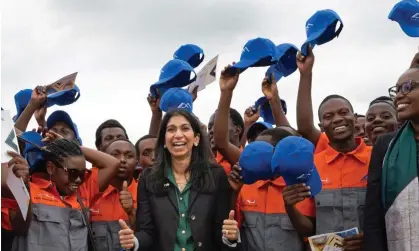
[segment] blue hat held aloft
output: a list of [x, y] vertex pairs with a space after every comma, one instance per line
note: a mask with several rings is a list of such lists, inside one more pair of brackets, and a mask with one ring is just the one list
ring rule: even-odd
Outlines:
[[394, 6], [390, 13], [388, 17], [390, 20], [398, 22], [401, 28], [405, 34], [411, 37], [419, 37], [419, 2], [415, 0], [402, 0]]
[[203, 51], [199, 46], [192, 44], [185, 44], [180, 47], [174, 54], [174, 59], [179, 59], [187, 62], [194, 68], [198, 67], [203, 61], [205, 56]]
[[[185, 61], [178, 59], [173, 59], [166, 63], [163, 67], [159, 79], [155, 84], [151, 85], [150, 90], [151, 95], [155, 97], [161, 97], [168, 89], [176, 87], [184, 87], [195, 81], [196, 77], [196, 74], [194, 70], [191, 65], [190, 65]], [[191, 72], [194, 75], [191, 79]]]
[[17, 113], [13, 118], [13, 121], [16, 122], [19, 117], [22, 113], [30, 101], [31, 99], [32, 91], [34, 90], [28, 89], [24, 89], [15, 94], [14, 98], [16, 107]]
[[[302, 46], [301, 50], [303, 55], [307, 55], [308, 51], [308, 46], [312, 46], [310, 47], [313, 48], [317, 45], [321, 45], [326, 43], [332, 40], [336, 37], [338, 37], [343, 28], [343, 24], [341, 19], [338, 14], [334, 11], [329, 9], [318, 11], [306, 21], [306, 29], [307, 39]], [[340, 23], [339, 28], [336, 28], [339, 22]]]
[[279, 52], [279, 62], [269, 67], [266, 73], [266, 77], [267, 76], [269, 80], [272, 73], [274, 74], [274, 77], [277, 83], [282, 77], [286, 77], [290, 75], [294, 72], [295, 72], [297, 68], [296, 57], [298, 50], [298, 48], [294, 45], [289, 43], [285, 43], [277, 46], [277, 48]]
[[270, 40], [265, 38], [259, 38], [253, 39], [248, 41], [243, 48], [239, 62], [238, 62], [228, 69], [228, 72], [233, 75], [237, 72], [241, 73], [250, 67], [270, 66], [278, 62], [279, 58], [279, 52], [277, 48], [274, 43]]
[[322, 187], [322, 183], [318, 172], [314, 163], [314, 153], [315, 147], [311, 142], [301, 137], [295, 136], [289, 136], [279, 141], [277, 145], [276, 145], [271, 164], [272, 172], [275, 175], [281, 175], [284, 179], [287, 186], [297, 184], [304, 183], [311, 188], [311, 196], [313, 197], [321, 191]]

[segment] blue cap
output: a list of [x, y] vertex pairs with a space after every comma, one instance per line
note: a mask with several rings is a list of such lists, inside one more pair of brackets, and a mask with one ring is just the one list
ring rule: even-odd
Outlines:
[[204, 53], [202, 49], [198, 46], [193, 44], [185, 44], [180, 47], [174, 54], [174, 59], [179, 59], [187, 62], [194, 68], [198, 67], [202, 62], [204, 59]]
[[31, 99], [32, 91], [34, 90], [28, 89], [24, 89], [15, 94], [14, 98], [16, 107], [17, 113], [13, 118], [13, 121], [16, 122], [19, 117], [26, 107], [30, 101]]
[[282, 77], [286, 77], [290, 75], [294, 72], [295, 72], [297, 68], [296, 57], [298, 50], [298, 48], [294, 45], [289, 43], [285, 43], [277, 46], [277, 48], [279, 52], [279, 60], [276, 64], [269, 67], [266, 73], [266, 77], [270, 77], [273, 72], [276, 81], [279, 81]]
[[[307, 39], [302, 46], [301, 50], [303, 55], [307, 55], [308, 46], [310, 45], [313, 49], [315, 45], [321, 45], [326, 43], [332, 40], [339, 35], [343, 28], [343, 24], [341, 19], [338, 14], [334, 11], [329, 9], [318, 11], [306, 21], [306, 29]], [[336, 27], [338, 22], [340, 22], [340, 26], [337, 30]]]
[[63, 122], [71, 128], [75, 135], [77, 140], [79, 141], [80, 145], [82, 145], [82, 141], [79, 135], [78, 129], [76, 125], [72, 120], [69, 114], [64, 111], [60, 110], [53, 112], [47, 119], [47, 128], [50, 129], [58, 122]]
[[268, 129], [273, 128], [273, 125], [269, 123], [260, 121], [262, 122], [256, 122], [251, 125], [248, 130], [246, 135], [247, 139], [252, 138], [253, 138], [257, 137], [256, 133], [259, 131], [262, 131]]
[[47, 96], [47, 106], [50, 107], [54, 105], [63, 106], [71, 104], [75, 102], [79, 99], [80, 95], [80, 90], [78, 86], [74, 85], [73, 89], [69, 89], [61, 91], [56, 92], [54, 89], [50, 89], [50, 91]]
[[23, 153], [23, 155], [27, 161], [30, 167], [30, 168], [34, 168], [35, 166], [39, 161], [44, 159], [41, 151], [37, 146], [38, 146], [42, 147], [45, 145], [42, 141], [42, 137], [39, 133], [31, 131], [26, 132], [22, 133], [21, 138], [22, 138], [37, 145], [30, 144], [27, 142], [25, 142], [25, 147]]
[[243, 150], [240, 156], [239, 160], [239, 164], [242, 169], [241, 172], [242, 180], [244, 184], [252, 184], [259, 180], [267, 180], [272, 178], [271, 165], [271, 161], [274, 149], [272, 145], [266, 142], [262, 141], [256, 141], [247, 145]]
[[322, 187], [322, 183], [318, 172], [314, 163], [314, 153], [315, 147], [311, 142], [301, 137], [293, 136], [289, 136], [279, 141], [277, 145], [276, 145], [271, 164], [272, 168], [272, 173], [275, 175], [281, 175], [284, 179], [287, 186], [296, 184], [305, 183], [306, 185], [311, 187], [311, 196], [313, 197], [321, 191]]
[[161, 98], [160, 101], [160, 109], [165, 112], [167, 112], [172, 109], [184, 109], [189, 112], [192, 113], [193, 105], [193, 98], [191, 94], [186, 90], [182, 88], [172, 88], [168, 90], [167, 90]]
[[[191, 65], [184, 61], [179, 59], [172, 59], [167, 63], [163, 67], [160, 74], [159, 81], [152, 85], [151, 84], [150, 91], [151, 95], [155, 97], [161, 96], [169, 89], [175, 87], [184, 87], [195, 81], [196, 77], [196, 74], [194, 70]], [[194, 76], [191, 80], [191, 72]]]
[[227, 70], [232, 74], [237, 71], [240, 73], [244, 71], [249, 67], [268, 66], [277, 63], [279, 59], [279, 52], [277, 48], [274, 43], [270, 40], [265, 38], [259, 38], [253, 39], [248, 41], [243, 48], [241, 56], [240, 61], [235, 64]]
[[[261, 107], [260, 115], [264, 121], [269, 123], [271, 124], [275, 124], [274, 116], [273, 115], [271, 106], [268, 99], [265, 97], [260, 97], [255, 103], [255, 109], [259, 109], [258, 108], [260, 105]], [[283, 111], [286, 116], [287, 113], [287, 107], [286, 102], [282, 99], [280, 99], [281, 104]]]
[[411, 37], [419, 37], [419, 3], [415, 0], [402, 0], [394, 6], [390, 13], [388, 17], [390, 20], [398, 22], [401, 28], [405, 34]]

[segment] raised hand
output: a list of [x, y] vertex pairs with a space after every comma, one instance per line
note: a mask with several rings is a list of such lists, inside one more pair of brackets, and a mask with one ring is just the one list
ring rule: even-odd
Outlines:
[[[237, 83], [239, 78], [239, 72], [234, 73], [234, 75], [231, 75], [228, 71], [228, 69], [232, 66], [230, 65], [227, 66], [223, 68], [225, 69], [221, 71], [221, 74], [219, 82], [221, 91], [233, 91], [236, 86]], [[234, 66], [234, 61], [233, 64]]]
[[231, 210], [229, 214], [229, 215], [228, 219], [224, 220], [222, 228], [223, 235], [229, 240], [232, 241], [237, 241], [238, 239], [239, 234], [238, 223], [235, 219], [234, 221], [235, 210]]
[[271, 100], [278, 95], [277, 81], [276, 81], [273, 72], [269, 77], [271, 81], [268, 81], [268, 77], [265, 77], [262, 82], [262, 91], [265, 97], [269, 100]]
[[134, 248], [134, 242], [135, 244], [134, 237], [134, 231], [131, 229], [129, 227], [126, 223], [125, 221], [120, 219], [119, 222], [121, 229], [119, 232], [119, 238], [121, 247], [125, 249], [130, 249]]
[[133, 199], [131, 194], [128, 190], [128, 186], [127, 181], [124, 181], [122, 186], [122, 190], [120, 192], [119, 197], [121, 205], [125, 211], [128, 215], [131, 215], [133, 208]]
[[244, 121], [245, 125], [249, 126], [256, 122], [259, 119], [260, 115], [260, 109], [261, 109], [260, 105], [257, 109], [257, 110], [252, 106], [251, 106], [245, 110], [244, 117]]
[[297, 54], [297, 66], [299, 70], [301, 75], [305, 75], [313, 73], [312, 72], [313, 67], [315, 59], [313, 52], [311, 47], [309, 45], [307, 52], [307, 56], [302, 55], [301, 51], [300, 50]]
[[160, 96], [159, 94], [157, 98], [153, 96], [150, 93], [147, 98], [148, 103], [149, 103], [150, 108], [152, 112], [152, 113], [161, 112], [159, 105], [160, 103]]

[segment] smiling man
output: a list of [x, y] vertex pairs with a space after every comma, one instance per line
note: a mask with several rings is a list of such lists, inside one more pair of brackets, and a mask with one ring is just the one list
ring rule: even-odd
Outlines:
[[[318, 110], [320, 125], [324, 132], [324, 134], [314, 126], [311, 94], [312, 84], [312, 70], [314, 63], [314, 56], [310, 47], [307, 56], [297, 55], [297, 63], [300, 73], [300, 82], [297, 103], [297, 121], [299, 133], [316, 145], [316, 153], [314, 157], [314, 161], [322, 181], [322, 191], [315, 197], [316, 225], [310, 225], [313, 234], [321, 234], [340, 231], [356, 227], [362, 232], [363, 224], [363, 208], [365, 200], [368, 167], [370, 159], [371, 147], [366, 145], [362, 138], [356, 137], [355, 124], [356, 120], [352, 105], [347, 99], [339, 95], [328, 95], [321, 103]], [[363, 250], [363, 238], [362, 233], [353, 237], [345, 238], [345, 247], [349, 250]], [[304, 217], [294, 217], [294, 221], [304, 225]]]

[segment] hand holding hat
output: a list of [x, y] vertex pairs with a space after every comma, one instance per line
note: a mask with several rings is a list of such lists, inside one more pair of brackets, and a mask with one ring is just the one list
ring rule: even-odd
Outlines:
[[32, 92], [30, 101], [29, 102], [30, 105], [32, 105], [38, 109], [45, 105], [47, 98], [46, 88], [42, 86], [37, 86]]
[[311, 193], [310, 191], [310, 187], [309, 187], [302, 183], [298, 184], [297, 184], [286, 186], [282, 191], [282, 192], [284, 203], [286, 207], [292, 207], [299, 202], [300, 202], [309, 197], [310, 197]]
[[315, 57], [313, 53], [312, 48], [309, 46], [307, 50], [307, 54], [305, 57], [301, 52], [301, 51], [297, 53], [297, 66], [302, 76], [307, 76], [312, 74], [313, 64], [314, 66]]
[[149, 94], [147, 98], [147, 101], [153, 114], [156, 113], [161, 113], [160, 106], [160, 98], [159, 96], [157, 97], [152, 96], [152, 94]]
[[235, 88], [239, 78], [239, 73], [237, 72], [233, 75], [232, 75], [227, 71], [236, 63], [232, 62], [234, 63], [223, 68], [225, 69], [221, 71], [221, 74], [219, 82], [220, 86], [220, 90], [223, 92], [224, 91], [233, 91]]
[[253, 106], [249, 106], [245, 111], [244, 116], [244, 121], [245, 125], [250, 127], [253, 124], [259, 119], [260, 115], [261, 106], [257, 107], [257, 108]]
[[228, 180], [232, 189], [235, 191], [239, 191], [243, 185], [241, 173], [241, 168], [239, 165], [239, 163], [235, 163], [237, 164], [233, 165], [232, 169], [228, 177]]
[[[277, 82], [273, 73], [270, 76], [266, 77], [263, 79], [262, 84], [262, 91], [267, 100], [271, 101], [274, 97], [278, 97], [279, 95], [278, 93]], [[269, 81], [268, 77], [271, 79]]]

